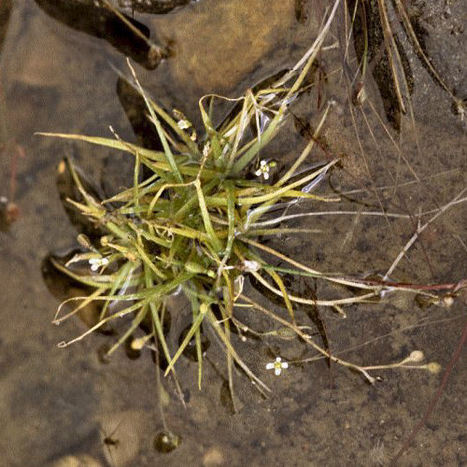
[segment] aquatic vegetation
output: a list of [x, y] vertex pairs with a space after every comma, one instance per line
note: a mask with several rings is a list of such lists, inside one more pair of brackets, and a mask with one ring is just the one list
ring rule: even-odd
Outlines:
[[[142, 88], [130, 63], [135, 87], [145, 101], [149, 119], [156, 129], [163, 150], [151, 150], [123, 140], [113, 129], [115, 138], [57, 134], [47, 135], [82, 141], [126, 152], [134, 157], [134, 185], [103, 201], [88, 191], [78, 170], [70, 159], [67, 164], [80, 195], [80, 200], [69, 199], [69, 203], [88, 218], [101, 233], [97, 243], [82, 234], [77, 238], [85, 250], [75, 255], [64, 264], [54, 259], [54, 267], [93, 290], [89, 296], [69, 298], [59, 307], [53, 323], [59, 324], [77, 313], [92, 302], [103, 303], [98, 322], [81, 335], [59, 346], [65, 347], [124, 317], [130, 318], [128, 328], [108, 351], [109, 355], [129, 339], [135, 351], [147, 346], [159, 348], [167, 363], [165, 374], [176, 373], [176, 364], [182, 354], [193, 342], [198, 366], [198, 386], [202, 385], [204, 349], [202, 339], [206, 327], [210, 327], [225, 350], [229, 387], [233, 394], [233, 371], [235, 362], [262, 393], [270, 389], [246, 364], [230, 334], [248, 332], [261, 335], [250, 323], [239, 319], [236, 310], [263, 315], [271, 322], [276, 335], [303, 340], [321, 358], [325, 358], [359, 373], [371, 384], [377, 380], [370, 372], [393, 368], [419, 368], [435, 374], [439, 368], [435, 363], [422, 364], [423, 354], [416, 350], [400, 362], [368, 366], [345, 360], [317, 343], [302, 324], [296, 310], [296, 304], [326, 307], [345, 317], [345, 306], [383, 298], [389, 292], [413, 293], [437, 300], [436, 290], [448, 287], [410, 285], [391, 282], [388, 274], [380, 280], [368, 280], [323, 272], [302, 263], [266, 245], [261, 239], [265, 236], [295, 233], [293, 228], [283, 227], [283, 223], [297, 216], [287, 215], [287, 209], [299, 200], [309, 199], [324, 203], [340, 201], [334, 196], [319, 196], [311, 193], [339, 160], [332, 159], [312, 169], [303, 168], [333, 105], [332, 100], [325, 106], [313, 136], [289, 168], [273, 183], [269, 176], [270, 162], [262, 157], [262, 151], [281, 129], [289, 114], [289, 106], [302, 94], [305, 79], [323, 42], [339, 2], [336, 2], [324, 27], [313, 45], [294, 68], [265, 88], [248, 92], [236, 101], [241, 104], [238, 112], [218, 126], [213, 120], [212, 110], [215, 99], [225, 99], [214, 95], [204, 97], [198, 102], [205, 134], [198, 138], [191, 124], [181, 112], [175, 111], [172, 116], [148, 96]], [[164, 329], [165, 318], [170, 312], [167, 302], [172, 295], [182, 293], [190, 304], [191, 324], [177, 348], [170, 348]], [[310, 277], [334, 286], [337, 296], [310, 298], [294, 295], [286, 286], [285, 276]], [[245, 280], [249, 276], [282, 301], [284, 313], [278, 313], [257, 302], [246, 293]], [[277, 375], [289, 365], [279, 358], [265, 366]], [[64, 304], [80, 302], [75, 308], [63, 315]], [[76, 264], [87, 265], [88, 273], [79, 273], [74, 270]], [[143, 324], [146, 334], [133, 340], [133, 335]], [[411, 245], [407, 246], [390, 268], [391, 272]], [[449, 208], [451, 204], [434, 214], [433, 219]], [[247, 177], [248, 172], [256, 174], [256, 179]], [[418, 235], [431, 221], [420, 227]]]
[[[414, 84], [414, 78], [406, 51], [402, 45], [402, 38], [400, 30], [404, 30], [404, 35], [422, 65], [427, 71], [432, 80], [445, 92], [451, 101], [453, 113], [458, 114], [462, 121], [465, 113], [465, 103], [447, 83], [446, 78], [436, 66], [424, 47], [423, 28], [420, 24], [417, 17], [417, 8], [411, 8], [404, 2], [400, 0], [395, 0], [391, 3], [386, 0], [378, 0], [367, 2], [359, 0], [349, 0], [346, 4], [347, 13], [352, 22], [352, 37], [359, 62], [359, 70], [354, 79], [354, 102], [361, 105], [366, 98], [365, 86], [367, 74], [370, 70], [381, 94], [388, 119], [395, 128], [400, 130], [401, 116], [407, 113], [413, 119], [414, 111], [411, 100]], [[396, 33], [396, 25], [401, 28]]]

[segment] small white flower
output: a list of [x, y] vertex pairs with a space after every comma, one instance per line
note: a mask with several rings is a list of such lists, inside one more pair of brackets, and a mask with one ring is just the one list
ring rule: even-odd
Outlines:
[[288, 363], [286, 362], [282, 362], [282, 361], [281, 357], [276, 357], [276, 358], [275, 362], [271, 362], [266, 364], [266, 370], [270, 370], [274, 369], [274, 372], [276, 376], [280, 375], [283, 369], [287, 369], [288, 367]]
[[178, 127], [183, 130], [187, 129], [191, 127], [191, 123], [187, 120], [186, 119], [182, 119], [177, 122]]
[[207, 141], [204, 146], [203, 149], [203, 156], [206, 157], [207, 157], [210, 151], [211, 147], [211, 145], [209, 141]]
[[256, 272], [260, 269], [260, 265], [257, 261], [251, 260], [244, 260], [243, 263], [243, 270], [246, 272]]
[[261, 160], [260, 162], [260, 166], [257, 171], [256, 169], [255, 175], [259, 177], [262, 176], [267, 180], [269, 177], [269, 167], [266, 160]]
[[257, 171], [256, 169], [255, 175], [259, 177], [262, 176], [266, 180], [268, 180], [270, 176], [269, 171], [270, 173], [270, 169], [276, 166], [276, 162], [274, 161], [268, 161], [264, 159], [260, 161], [260, 166]]
[[91, 271], [97, 271], [101, 266], [105, 266], [109, 264], [109, 260], [107, 258], [103, 257], [99, 258], [90, 258], [89, 261]]

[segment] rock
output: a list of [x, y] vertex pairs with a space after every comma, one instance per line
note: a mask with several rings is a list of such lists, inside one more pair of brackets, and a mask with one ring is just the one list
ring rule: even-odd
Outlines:
[[92, 457], [86, 454], [80, 455], [69, 455], [61, 458], [53, 463], [51, 467], [100, 467], [103, 465]]
[[203, 466], [207, 467], [211, 467], [224, 465], [225, 461], [224, 456], [221, 450], [217, 447], [210, 447], [206, 452], [203, 457]]

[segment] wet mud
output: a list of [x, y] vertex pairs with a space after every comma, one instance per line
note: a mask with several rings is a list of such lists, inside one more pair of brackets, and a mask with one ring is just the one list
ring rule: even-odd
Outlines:
[[[57, 348], [57, 343], [80, 335], [93, 319], [92, 309], [85, 319], [72, 319], [57, 326], [50, 324], [67, 285], [44, 273], [44, 259], [52, 253], [76, 249], [81, 222], [63, 209], [64, 181], [56, 176], [61, 160], [70, 156], [94, 185], [108, 195], [131, 182], [131, 160], [109, 149], [35, 136], [36, 131], [57, 131], [110, 137], [109, 124], [123, 138], [155, 147], [158, 143], [139, 114], [140, 104], [125, 86], [125, 53], [134, 59], [143, 86], [168, 109], [179, 108], [197, 126], [199, 122], [197, 102], [204, 93], [213, 92], [235, 97], [269, 77], [294, 65], [314, 40], [326, 7], [320, 1], [212, 0], [165, 2], [167, 14], [138, 7], [138, 2], [114, 2], [150, 40], [171, 50], [166, 59], [151, 69], [127, 47], [120, 48], [102, 32], [68, 23], [42, 5], [62, 2], [1, 2], [0, 13], [0, 120], [2, 150], [0, 156], [0, 197], [19, 206], [15, 220], [7, 223], [2, 213], [0, 236], [1, 327], [0, 332], [0, 448], [2, 465], [106, 466], [193, 465], [208, 466], [277, 465], [298, 466], [387, 465], [425, 412], [443, 377], [420, 371], [380, 371], [378, 384], [370, 386], [357, 375], [326, 361], [301, 362], [313, 356], [301, 342], [272, 336], [233, 336], [234, 343], [250, 368], [274, 390], [264, 399], [239, 370], [235, 375], [235, 413], [228, 389], [225, 355], [209, 331], [205, 336], [206, 361], [202, 391], [197, 388], [197, 362], [189, 352], [177, 362], [180, 392], [171, 378], [163, 379], [163, 394], [156, 393], [158, 365], [147, 348], [136, 354], [122, 347], [108, 361], [101, 358], [115, 336], [96, 333], [66, 349]], [[294, 115], [264, 156], [283, 170], [304, 148], [327, 100], [336, 102], [310, 160], [310, 165], [340, 154], [342, 163], [316, 193], [339, 193], [340, 205], [300, 204], [295, 211], [340, 210], [354, 214], [312, 216], [293, 223], [293, 227], [318, 229], [321, 233], [264, 239], [265, 243], [319, 269], [362, 276], [384, 274], [417, 228], [416, 213], [442, 208], [465, 188], [466, 124], [447, 92], [434, 80], [403, 33], [398, 37], [412, 77], [413, 121], [405, 114], [395, 126], [387, 105], [395, 105], [394, 97], [381, 88], [385, 80], [369, 74], [365, 80], [366, 103], [349, 106], [354, 88], [342, 70], [342, 53], [331, 45], [343, 36], [343, 17], [335, 25], [308, 83], [314, 85], [292, 108]], [[346, 320], [329, 310], [297, 310], [306, 317], [317, 340], [324, 335], [330, 351], [370, 365], [401, 360], [413, 350], [423, 350], [428, 361], [437, 361], [446, 369], [466, 322], [466, 296], [461, 294], [451, 307], [419, 306], [412, 295], [392, 296], [381, 302], [349, 307]], [[436, 409], [398, 465], [467, 465], [466, 406], [467, 351], [465, 347]], [[393, 274], [396, 281], [422, 283], [453, 283], [465, 277], [467, 229], [464, 203], [453, 205], [424, 232]], [[452, 2], [448, 13], [440, 0], [429, 4], [408, 2], [426, 53], [457, 99], [466, 99], [465, 33], [460, 18], [467, 13], [461, 2]], [[321, 284], [302, 279], [291, 284], [294, 291], [311, 297], [334, 293]], [[174, 346], [188, 323], [172, 312], [170, 324]], [[250, 282], [248, 291], [266, 306], [280, 313], [280, 307]], [[277, 377], [265, 367], [278, 356], [291, 364]], [[361, 53], [358, 40], [349, 44], [349, 62], [353, 72]], [[96, 24], [104, 24], [92, 2], [72, 1], [99, 19]], [[401, 219], [364, 214], [380, 210], [407, 215]], [[234, 106], [218, 108], [220, 122]], [[173, 310], [187, 305], [174, 299]], [[14, 156], [19, 146], [25, 156]]]

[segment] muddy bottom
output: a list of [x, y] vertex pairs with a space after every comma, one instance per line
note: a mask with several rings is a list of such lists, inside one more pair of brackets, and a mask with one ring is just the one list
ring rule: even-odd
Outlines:
[[[183, 357], [176, 366], [185, 408], [171, 378], [163, 380], [164, 394], [157, 394], [157, 369], [149, 349], [133, 360], [121, 348], [104, 364], [99, 351], [114, 338], [96, 333], [63, 350], [56, 343], [71, 339], [87, 329], [78, 318], [54, 327], [51, 322], [60, 300], [49, 291], [41, 272], [46, 255], [75, 247], [77, 232], [68, 220], [56, 184], [56, 168], [64, 156], [70, 156], [99, 184], [111, 190], [129, 183], [121, 173], [131, 169], [126, 156], [106, 149], [33, 135], [40, 130], [110, 136], [108, 124], [129, 141], [146, 141], [134, 114], [117, 72], [127, 73], [125, 55], [132, 57], [144, 87], [167, 108], [177, 107], [198, 125], [197, 99], [209, 91], [235, 97], [267, 77], [294, 65], [315, 39], [325, 9], [319, 1], [199, 0], [157, 16], [136, 11], [134, 18], [155, 44], [172, 51], [169, 57], [152, 70], [131, 47], [121, 51], [113, 41], [70, 25], [58, 14], [52, 15], [43, 1], [26, 1], [0, 5], [1, 74], [0, 115], [1, 123], [0, 196], [4, 197], [0, 230], [1, 329], [0, 334], [0, 448], [2, 465], [202, 466], [283, 465], [304, 466], [387, 465], [424, 414], [443, 377], [419, 370], [375, 371], [380, 380], [372, 387], [354, 373], [325, 361], [300, 362], [314, 355], [300, 342], [268, 338], [234, 342], [250, 367], [273, 391], [265, 399], [242, 373], [236, 370], [234, 386], [237, 397], [235, 414], [227, 394], [225, 354], [211, 335], [201, 392], [197, 387], [197, 363]], [[333, 44], [341, 39], [344, 21], [336, 22], [313, 76], [314, 89], [292, 107], [298, 118], [316, 125], [324, 102], [332, 98], [337, 102], [322, 135], [322, 143], [310, 156], [310, 164], [340, 154], [343, 163], [320, 188], [319, 193], [343, 192], [342, 202], [329, 206], [313, 203], [297, 207], [297, 212], [319, 210], [348, 211], [352, 214], [308, 217], [289, 226], [319, 229], [322, 233], [270, 239], [266, 243], [317, 269], [355, 275], [384, 274], [417, 229], [416, 214], [444, 207], [465, 188], [466, 128], [451, 99], [421, 63], [409, 40], [400, 40], [412, 74], [413, 117], [402, 115], [397, 129], [378, 80], [368, 71], [367, 100], [361, 107], [349, 106], [350, 84], [341, 72], [341, 54]], [[412, 295], [387, 296], [383, 302], [349, 307], [346, 319], [327, 309], [319, 310], [332, 351], [360, 364], [375, 365], [401, 360], [414, 350], [423, 350], [427, 360], [447, 366], [457, 346], [466, 321], [465, 293], [450, 307], [418, 306]], [[466, 351], [464, 347], [434, 412], [397, 465], [467, 466]], [[465, 277], [467, 230], [464, 202], [452, 205], [426, 229], [391, 276], [395, 281], [416, 283], [453, 283]], [[466, 80], [465, 33], [460, 21], [467, 9], [455, 1], [446, 14], [441, 0], [424, 9], [410, 2], [424, 31], [424, 45], [449, 86], [462, 99]], [[264, 156], [278, 161], [279, 170], [300, 154], [308, 139], [299, 122], [292, 118]], [[321, 284], [299, 280], [293, 287], [302, 294], [323, 296], [330, 291]], [[278, 355], [291, 364], [278, 376], [265, 368]], [[15, 220], [4, 218], [6, 202], [16, 203]], [[267, 307], [278, 309], [248, 284], [251, 293]], [[383, 210], [405, 215], [401, 218], [367, 214]], [[354, 44], [349, 42], [350, 63], [355, 64]], [[71, 4], [88, 7], [92, 2], [74, 0]]]

